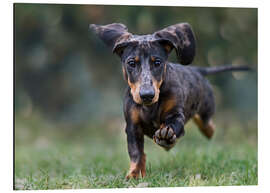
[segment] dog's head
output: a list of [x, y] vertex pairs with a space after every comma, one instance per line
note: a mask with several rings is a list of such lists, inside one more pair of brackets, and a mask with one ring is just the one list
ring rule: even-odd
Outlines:
[[102, 26], [93, 24], [90, 26], [105, 43], [112, 48], [113, 52], [119, 55], [121, 59], [123, 72], [124, 76], [128, 83], [131, 89], [131, 93], [135, 102], [139, 104], [150, 105], [158, 101], [160, 87], [165, 77], [166, 69], [166, 64], [168, 56], [174, 48], [176, 51], [179, 62], [184, 65], [188, 65], [192, 62], [195, 55], [195, 38], [190, 25], [186, 23], [182, 23], [170, 26], [162, 30], [156, 32], [150, 35], [134, 35], [130, 33], [125, 25], [117, 23]]

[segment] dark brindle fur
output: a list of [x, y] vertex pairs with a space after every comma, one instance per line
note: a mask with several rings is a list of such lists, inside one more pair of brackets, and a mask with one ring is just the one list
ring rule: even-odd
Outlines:
[[[122, 24], [116, 23], [102, 26], [92, 24], [90, 26], [106, 44], [112, 48], [114, 53], [116, 53], [120, 56], [122, 64], [123, 75], [129, 86], [126, 90], [124, 101], [124, 112], [126, 123], [126, 130], [128, 145], [128, 150], [131, 162], [129, 172], [126, 178], [137, 177], [141, 174], [143, 178], [146, 174], [145, 167], [145, 163], [146, 157], [144, 153], [144, 134], [156, 141], [154, 142], [168, 150], [174, 146], [177, 140], [185, 134], [184, 126], [187, 121], [192, 118], [206, 137], [211, 138], [214, 132], [214, 127], [210, 119], [214, 113], [215, 109], [215, 104], [212, 89], [209, 83], [204, 77], [204, 75], [231, 70], [246, 70], [246, 67], [234, 67], [230, 66], [211, 68], [206, 68], [183, 66], [191, 63], [195, 55], [195, 37], [189, 24], [185, 23], [177, 24], [156, 32], [150, 35], [134, 35], [128, 32], [126, 27]], [[168, 55], [175, 48], [180, 64], [171, 63], [167, 61]]]

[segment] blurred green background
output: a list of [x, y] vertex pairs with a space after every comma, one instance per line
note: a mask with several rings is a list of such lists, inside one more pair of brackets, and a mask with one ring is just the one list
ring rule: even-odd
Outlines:
[[[14, 4], [15, 25], [15, 160], [18, 180], [30, 175], [35, 169], [23, 170], [30, 162], [23, 162], [23, 156], [32, 156], [30, 152], [39, 151], [39, 147], [59, 147], [55, 144], [64, 144], [68, 141], [84, 145], [99, 135], [102, 143], [109, 137], [115, 137], [115, 144], [120, 137], [125, 145], [124, 125], [125, 126], [122, 110], [122, 101], [124, 90], [127, 85], [122, 78], [120, 59], [110, 51], [96, 35], [87, 29], [90, 23], [107, 24], [117, 22], [125, 24], [133, 34], [146, 34], [180, 22], [187, 22], [191, 24], [197, 40], [197, 54], [192, 65], [201, 66], [238, 65], [247, 65], [253, 68], [253, 72], [226, 73], [209, 77], [215, 92], [217, 107], [217, 111], [214, 117], [218, 132], [215, 139], [219, 142], [224, 141], [238, 145], [240, 139], [257, 147], [257, 26], [257, 9], [247, 8], [214, 8], [192, 7], [126, 6], [77, 5], [36, 4]], [[177, 62], [174, 52], [170, 57], [170, 61]], [[126, 151], [125, 147], [121, 147], [122, 151]], [[30, 151], [28, 147], [35, 148]]]

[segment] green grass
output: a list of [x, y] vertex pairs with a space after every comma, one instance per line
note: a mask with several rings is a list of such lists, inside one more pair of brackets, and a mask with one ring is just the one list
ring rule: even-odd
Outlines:
[[123, 130], [115, 130], [104, 133], [98, 132], [98, 128], [72, 131], [67, 129], [50, 129], [46, 128], [32, 129], [36, 125], [31, 125], [30, 128], [25, 128], [16, 123], [15, 172], [15, 189], [58, 189], [81, 188], [110, 188], [133, 187], [167, 187], [200, 186], [257, 185], [258, 181], [257, 176], [257, 146], [256, 137], [248, 137], [248, 135], [243, 135], [243, 130], [236, 128], [229, 128], [225, 134], [218, 131], [213, 140], [209, 141], [200, 134], [197, 128], [190, 124], [187, 128], [186, 134], [170, 152], [165, 151], [146, 138], [145, 151], [147, 158], [147, 176], [143, 179], [126, 181], [125, 176], [128, 170], [129, 164], [129, 160], [127, 151], [125, 134]]

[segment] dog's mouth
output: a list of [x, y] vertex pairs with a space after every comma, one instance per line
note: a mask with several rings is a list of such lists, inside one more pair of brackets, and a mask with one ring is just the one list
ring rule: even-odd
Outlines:
[[152, 101], [142, 101], [142, 104], [146, 106], [150, 106], [155, 103], [151, 100]]
[[158, 96], [157, 97], [155, 93], [155, 97], [151, 99], [142, 99], [141, 97], [141, 104], [145, 106], [150, 106], [156, 103], [157, 102], [159, 97]]
[[135, 103], [145, 106], [150, 106], [156, 103], [157, 103], [159, 97], [157, 96], [156, 96], [152, 99], [144, 99], [137, 95], [137, 96], [132, 95], [133, 97], [133, 101], [134, 99]]

